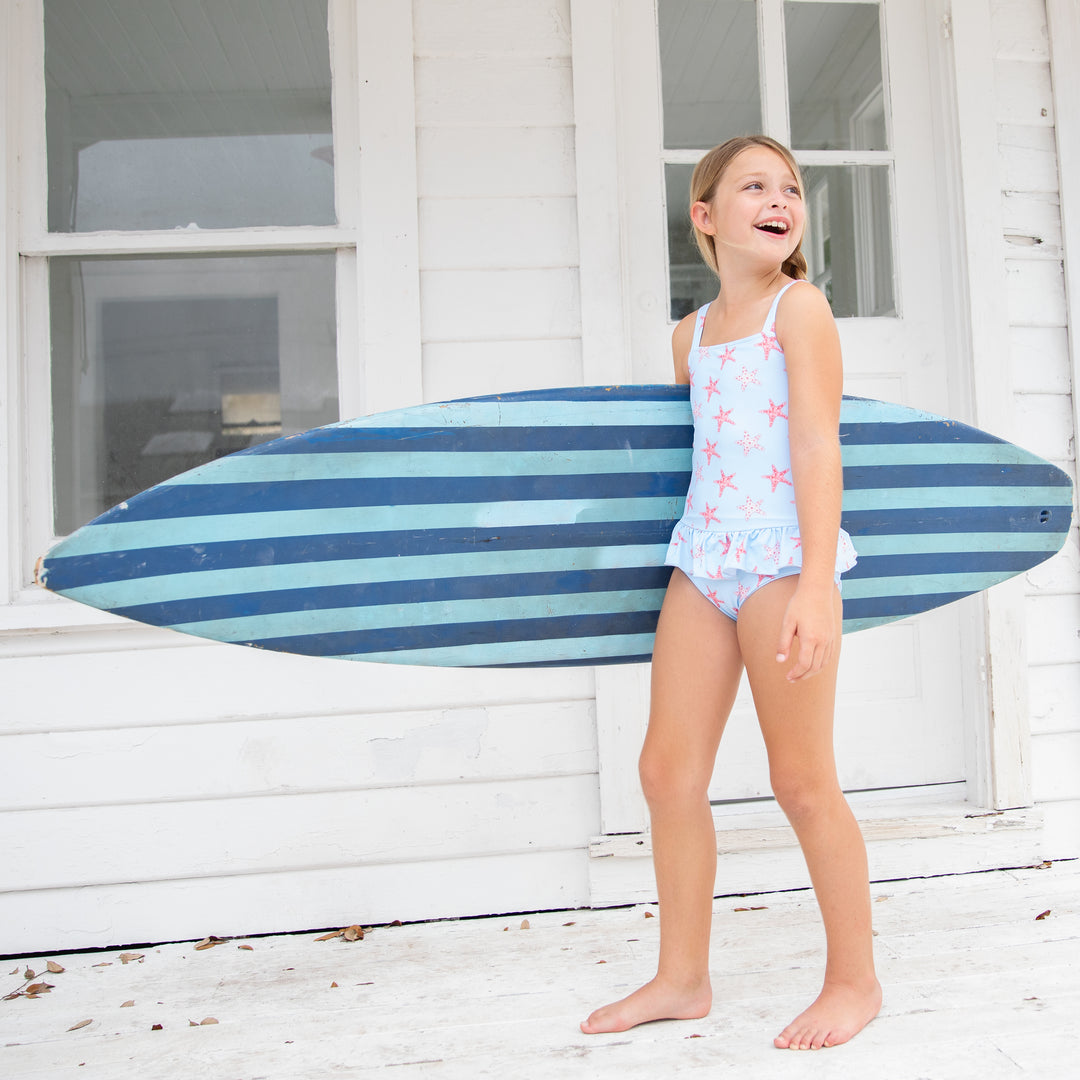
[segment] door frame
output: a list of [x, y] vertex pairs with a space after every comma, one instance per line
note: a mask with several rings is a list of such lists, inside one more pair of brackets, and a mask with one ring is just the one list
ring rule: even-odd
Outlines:
[[[653, 157], [659, 144], [661, 109], [654, 0], [571, 0], [584, 365], [586, 382], [668, 381], [668, 319], [657, 316], [655, 291], [642, 279], [640, 267], [666, 266], [660, 169], [632, 168], [648, 138]], [[962, 355], [951, 397], [971, 402], [972, 421], [1007, 436], [1012, 416], [1004, 268], [999, 246], [1001, 213], [995, 116], [986, 103], [994, 101], [990, 0], [925, 0], [919, 5], [882, 0], [887, 17], [921, 20], [927, 42], [934, 97], [941, 107], [930, 134], [936, 160], [941, 161], [945, 196], [938, 220], [949, 223], [941, 256], [954, 267], [945, 302], [960, 314], [950, 343]], [[995, 810], [1031, 806], [1031, 791], [1023, 583], [1017, 578], [983, 595], [981, 614], [975, 606], [975, 628], [958, 661], [963, 666], [968, 803]], [[647, 832], [649, 814], [637, 786], [635, 762], [648, 720], [648, 669], [618, 674], [597, 670], [597, 710], [602, 828], [606, 836]], [[628, 237], [633, 237], [634, 257], [628, 255]], [[763, 110], [779, 107], [766, 99]], [[972, 357], [979, 356], [977, 380]]]

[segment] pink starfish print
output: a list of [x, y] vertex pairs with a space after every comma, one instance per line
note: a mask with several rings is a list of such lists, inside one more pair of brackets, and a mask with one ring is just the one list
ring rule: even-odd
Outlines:
[[711, 507], [707, 502], [703, 516], [706, 525], [720, 520], [715, 508]]
[[734, 426], [734, 422], [731, 418], [731, 413], [735, 410], [731, 409], [725, 410], [721, 408], [716, 416], [713, 417], [717, 424], [717, 428], [718, 432], [722, 429], [722, 425], [726, 423]]
[[719, 457], [720, 455], [716, 448], [716, 443], [706, 440], [706, 444], [704, 452], [710, 466], [713, 457]]
[[686, 497], [685, 504], [685, 509], [692, 512], [693, 508], [692, 494], [688, 493]]
[[728, 474], [720, 469], [720, 478], [714, 481], [719, 488], [719, 496], [722, 497], [725, 491], [729, 488], [732, 490], [738, 490], [737, 486], [733, 483], [734, 473]]
[[720, 393], [716, 378], [712, 376], [705, 388], [708, 396], [706, 401], [711, 402], [712, 393]]
[[745, 557], [746, 551], [746, 540], [741, 540], [735, 552], [737, 559], [741, 560]]
[[692, 406], [692, 412], [695, 419], [700, 419], [703, 411], [700, 401], [695, 401]]
[[780, 550], [781, 546], [779, 542], [771, 545], [766, 545], [765, 549], [766, 559], [779, 565], [780, 557]]
[[720, 355], [721, 371], [722, 371], [726, 363], [734, 360], [734, 348], [728, 345]]
[[711, 570], [707, 570], [707, 576], [711, 579], [715, 580], [723, 578], [723, 573], [722, 568], [718, 567], [715, 571]]
[[748, 597], [752, 590], [744, 584], [740, 584], [737, 588], [737, 599], [740, 603]]
[[703, 465], [699, 464], [695, 467], [694, 472], [695, 478], [698, 482], [702, 482], [704, 478], [704, 470]]
[[754, 501], [747, 495], [742, 505], [737, 508], [744, 512], [747, 521], [753, 516], [764, 516], [763, 501]]
[[765, 360], [767, 361], [770, 355], [773, 350], [780, 351], [778, 338], [773, 334], [763, 331], [759, 345], [763, 350]]
[[757, 377], [758, 373], [757, 369], [749, 369], [744, 365], [740, 370], [739, 374], [735, 376], [736, 380], [740, 385], [741, 389], [745, 391], [749, 385], [761, 385], [760, 381]]
[[755, 571], [757, 575], [758, 580], [757, 581], [756, 586], [759, 587], [773, 576], [769, 574], [764, 574], [757, 572], [757, 568], [755, 566]]
[[723, 540], [723, 546], [720, 552], [721, 556], [725, 556], [729, 553], [732, 541], [730, 534], [726, 534]]
[[742, 438], [735, 443], [744, 450], [744, 456], [748, 456], [753, 449], [759, 451], [764, 449], [760, 442], [760, 438], [756, 434], [752, 436], [748, 431], [744, 431]]
[[725, 606], [724, 601], [719, 598], [716, 590], [707, 590], [707, 597], [717, 606]]
[[771, 483], [772, 491], [774, 494], [779, 484], [786, 484], [789, 486], [793, 486], [792, 482], [786, 478], [786, 474], [790, 472], [790, 469], [779, 470], [773, 464], [771, 473], [762, 477]]
[[788, 419], [787, 415], [782, 411], [786, 406], [786, 401], [779, 404], [774, 403], [770, 397], [769, 402], [769, 407], [758, 411], [769, 418], [769, 425], [771, 429], [776, 418]]

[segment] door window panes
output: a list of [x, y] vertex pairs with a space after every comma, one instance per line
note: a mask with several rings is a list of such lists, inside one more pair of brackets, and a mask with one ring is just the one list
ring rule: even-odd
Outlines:
[[885, 124], [879, 16], [877, 4], [789, 2], [785, 4], [785, 31], [790, 112], [791, 146], [797, 150], [888, 150]]
[[703, 261], [693, 235], [689, 212], [689, 187], [693, 166], [668, 163], [665, 167], [665, 180], [670, 281], [671, 321], [677, 321], [716, 297], [719, 282], [717, 278]]
[[65, 534], [132, 495], [181, 472], [256, 443], [334, 421], [338, 416], [333, 298], [335, 258], [331, 253], [207, 258], [56, 258], [50, 263], [50, 278], [56, 534]]
[[44, 0], [49, 229], [55, 232], [331, 224], [335, 222], [327, 0], [291, 0], [289, 4], [249, 0]]
[[896, 314], [890, 206], [890, 168], [886, 166], [812, 166], [802, 168], [807, 220], [803, 249], [808, 265], [808, 277], [826, 293], [836, 317], [892, 316]]
[[758, 64], [756, 7], [753, 0], [660, 0], [658, 11], [663, 98], [664, 145], [668, 148], [708, 148], [736, 135], [760, 131], [762, 122]]

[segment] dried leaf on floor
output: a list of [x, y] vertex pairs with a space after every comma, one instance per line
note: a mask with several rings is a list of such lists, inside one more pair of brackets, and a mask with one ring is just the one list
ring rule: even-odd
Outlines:
[[527, 930], [531, 928], [530, 923], [528, 919], [523, 919], [520, 925], [520, 929]]
[[27, 967], [23, 973], [23, 978], [27, 981], [33, 980], [36, 976], [35, 971], [28, 967]]
[[163, 1025], [159, 1023], [152, 1025], [151, 1030], [154, 1031], [158, 1031], [163, 1030]]
[[1051, 909], [1047, 909], [1035, 917], [1036, 921], [1040, 921], [1046, 919], [1051, 913]]
[[576, 924], [575, 921], [570, 921], [563, 924], [561, 924], [565, 927], [569, 927], [572, 926]]
[[199, 1026], [214, 1025], [218, 1024], [220, 1022], [214, 1017], [208, 1016], [201, 1021]]
[[334, 930], [336, 931], [329, 932], [318, 937], [315, 940], [319, 942], [330, 940], [341, 936], [345, 932], [341, 930]]
[[112, 966], [112, 962], [100, 962], [91, 966], [95, 968], [99, 968], [108, 966]]
[[336, 981], [332, 981], [330, 985], [330, 988], [338, 988], [338, 983], [337, 985]]
[[79, 1022], [66, 1030], [70, 1032], [84, 1028], [93, 1022], [92, 1017]]
[[206, 950], [224, 942], [226, 939], [212, 935], [209, 935], [193, 946], [196, 951]]
[[656, 918], [655, 914], [651, 911], [646, 911], [644, 914], [644, 918]]
[[342, 935], [345, 940], [350, 941], [362, 940], [364, 937], [364, 930], [358, 925], [352, 925], [343, 930]]
[[37, 995], [49, 992], [54, 986], [45, 982], [38, 982], [26, 987], [25, 993], [29, 996]]
[[126, 965], [133, 962], [141, 962], [144, 958], [144, 954], [135, 952], [126, 952], [119, 955], [119, 958], [122, 964]]
[[49, 960], [46, 965], [48, 972], [56, 974], [65, 972], [65, 968], [56, 962]]
[[253, 946], [246, 944], [242, 944], [237, 947], [240, 950], [250, 951], [254, 951]]
[[134, 999], [130, 999], [122, 1003], [120, 1007], [122, 1008], [131, 1007], [135, 1005]]

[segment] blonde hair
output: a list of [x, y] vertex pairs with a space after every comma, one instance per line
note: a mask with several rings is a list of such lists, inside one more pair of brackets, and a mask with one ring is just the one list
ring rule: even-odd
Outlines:
[[[783, 158], [793, 173], [801, 192], [803, 187], [801, 172], [790, 150], [782, 144], [764, 135], [752, 135], [732, 138], [709, 151], [698, 163], [693, 172], [690, 184], [690, 205], [699, 202], [710, 202], [725, 171], [739, 154], [753, 147], [763, 147], [773, 151]], [[719, 273], [713, 237], [701, 231], [693, 224], [693, 235], [704, 261], [718, 277]], [[802, 236], [799, 243], [781, 267], [783, 273], [795, 279], [805, 279], [807, 275], [807, 262], [801, 250]]]

